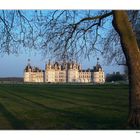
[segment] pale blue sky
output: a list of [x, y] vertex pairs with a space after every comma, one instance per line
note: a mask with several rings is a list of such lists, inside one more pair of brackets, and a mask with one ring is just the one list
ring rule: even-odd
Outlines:
[[[45, 69], [45, 64], [48, 60], [47, 59], [43, 59], [43, 58], [40, 53], [38, 55], [34, 53], [28, 53], [26, 54], [20, 54], [16, 56], [17, 55], [9, 55], [5, 54], [4, 56], [0, 57], [0, 77], [23, 77], [23, 71], [28, 62], [28, 58], [32, 59], [31, 60], [31, 65], [40, 67], [41, 69]], [[112, 73], [114, 71], [118, 71], [123, 72], [123, 67], [115, 65], [105, 65], [103, 61], [101, 60], [101, 56], [100, 59], [100, 63], [102, 66], [106, 74], [108, 73]], [[84, 69], [89, 68], [93, 68], [93, 67], [96, 63], [96, 58], [93, 58], [89, 60], [83, 58], [83, 60], [81, 62], [82, 66]]]

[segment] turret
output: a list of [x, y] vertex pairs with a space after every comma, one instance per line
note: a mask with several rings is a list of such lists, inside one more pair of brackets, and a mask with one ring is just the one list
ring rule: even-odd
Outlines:
[[46, 64], [46, 69], [51, 69], [51, 65], [50, 58], [48, 64]]
[[102, 68], [100, 64], [99, 63], [99, 58], [97, 58], [97, 62], [96, 66], [94, 66], [93, 70], [94, 68], [94, 72], [98, 72], [98, 71], [102, 70]]
[[32, 68], [30, 64], [30, 59], [28, 59], [28, 63], [24, 70], [26, 72], [32, 71]]
[[99, 58], [97, 58], [97, 63], [93, 70], [93, 82], [98, 83], [104, 83], [105, 82], [104, 73], [104, 72], [100, 64], [99, 63]]

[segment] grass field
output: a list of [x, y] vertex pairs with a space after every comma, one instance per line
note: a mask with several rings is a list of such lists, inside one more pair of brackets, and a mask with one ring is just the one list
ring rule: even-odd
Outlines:
[[108, 130], [117, 129], [125, 129], [125, 125], [127, 121], [128, 113], [128, 86], [124, 85], [44, 85], [39, 85], [29, 84], [31, 85], [23, 84], [0, 84], [0, 129], [45, 129], [54, 130], [71, 129], [75, 130], [80, 129], [88, 129], [97, 130], [110, 129]]

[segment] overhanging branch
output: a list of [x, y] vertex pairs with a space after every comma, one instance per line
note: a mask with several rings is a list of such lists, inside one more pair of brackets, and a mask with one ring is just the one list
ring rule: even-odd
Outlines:
[[80, 20], [79, 22], [75, 23], [76, 26], [77, 24], [77, 26], [81, 23], [85, 21], [94, 20], [100, 19], [99, 20], [99, 25], [100, 27], [101, 20], [114, 14], [112, 13], [114, 12], [110, 12], [99, 16], [91, 17], [87, 17]]

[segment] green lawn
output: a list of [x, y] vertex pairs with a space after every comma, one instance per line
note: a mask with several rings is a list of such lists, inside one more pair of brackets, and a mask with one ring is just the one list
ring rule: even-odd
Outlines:
[[24, 84], [1, 84], [0, 87], [0, 129], [45, 129], [54, 130], [71, 129], [75, 130], [76, 129], [90, 129], [94, 130], [111, 129], [124, 129], [127, 121], [128, 111], [128, 86], [124, 85], [63, 85], [38, 85], [32, 84], [28, 85]]

